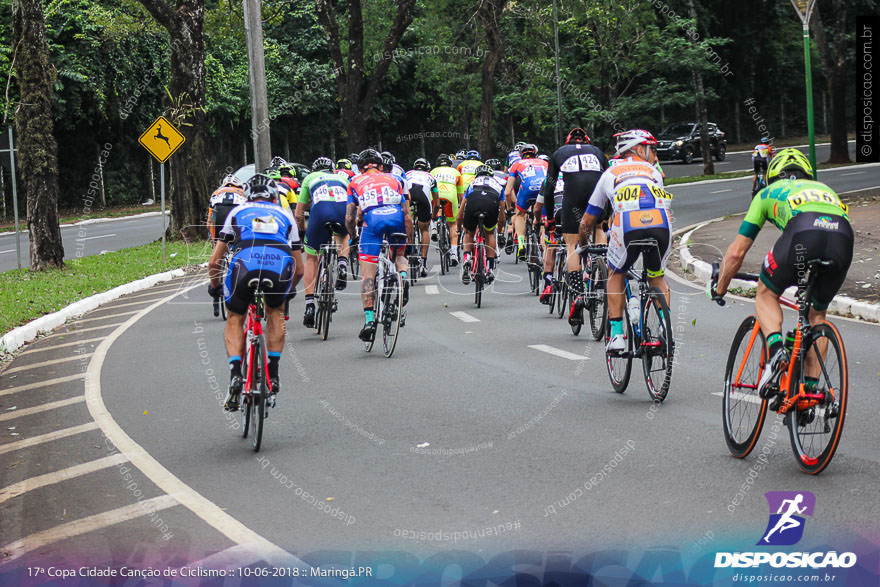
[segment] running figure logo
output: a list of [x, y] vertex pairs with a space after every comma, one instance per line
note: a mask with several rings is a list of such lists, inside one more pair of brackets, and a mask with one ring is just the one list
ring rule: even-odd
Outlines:
[[773, 545], [777, 546], [794, 545], [802, 538], [805, 520], [804, 516], [813, 516], [816, 498], [813, 493], [804, 491], [800, 492], [767, 492], [765, 496], [768, 502], [770, 511], [768, 524], [763, 536], [757, 545]]

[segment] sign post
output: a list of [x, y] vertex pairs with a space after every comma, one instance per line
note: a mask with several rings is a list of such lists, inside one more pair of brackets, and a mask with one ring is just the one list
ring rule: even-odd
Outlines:
[[814, 179], [818, 179], [818, 171], [816, 158], [813, 103], [811, 71], [810, 45], [809, 32], [809, 23], [815, 4], [815, 0], [790, 0], [802, 22], [803, 28], [804, 55], [805, 71], [806, 93], [807, 118], [810, 152], [810, 161], [814, 171]]
[[13, 133], [11, 125], [8, 129], [8, 148], [4, 149], [0, 149], [0, 153], [9, 152], [9, 163], [11, 178], [13, 201], [13, 206], [15, 233], [17, 264], [18, 269], [22, 268], [21, 259], [20, 230], [20, 223], [18, 210], [17, 193], [17, 186], [15, 166], [15, 159], [14, 155], [15, 149], [13, 141]]
[[165, 179], [164, 169], [166, 162], [170, 157], [185, 141], [185, 137], [163, 116], [159, 116], [138, 139], [140, 143], [160, 164], [161, 217], [162, 221], [162, 245], [163, 263], [167, 262], [166, 255]]

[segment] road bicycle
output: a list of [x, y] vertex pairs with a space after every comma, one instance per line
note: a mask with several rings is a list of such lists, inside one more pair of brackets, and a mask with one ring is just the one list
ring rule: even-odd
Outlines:
[[475, 303], [478, 309], [481, 307], [482, 294], [484, 288], [487, 284], [487, 273], [488, 269], [485, 240], [485, 229], [484, 222], [487, 215], [483, 212], [479, 212], [477, 216], [478, 220], [477, 224], [477, 228], [474, 235], [472, 276], [475, 286]]
[[752, 198], [762, 189], [767, 186], [766, 172], [758, 173], [753, 183]]
[[559, 319], [563, 318], [569, 296], [569, 291], [567, 279], [567, 249], [565, 243], [554, 234], [555, 240], [547, 245], [554, 247], [553, 273], [551, 279], [551, 291], [549, 307], [550, 314], [556, 313]]
[[[376, 335], [381, 327], [382, 333], [384, 357], [390, 358], [396, 348], [399, 331], [405, 320], [405, 312], [403, 308], [404, 285], [393, 258], [393, 250], [386, 238], [383, 242], [382, 250], [378, 258], [374, 312], [377, 320], [376, 329], [371, 340], [363, 343], [365, 352], [370, 352], [373, 347]], [[393, 233], [389, 237], [406, 242], [406, 233]]]
[[[316, 333], [322, 336], [322, 340], [327, 340], [332, 314], [336, 311], [338, 302], [336, 295], [336, 288], [338, 276], [338, 251], [335, 241], [332, 237], [329, 243], [322, 245], [319, 255], [318, 276], [317, 286], [315, 292], [315, 302], [316, 306], [315, 323]], [[340, 233], [343, 229], [338, 223], [326, 222], [325, 227], [331, 234]]]
[[[575, 251], [581, 259], [582, 275], [584, 286], [584, 309], [589, 317], [592, 337], [598, 341], [604, 337], [608, 324], [608, 316], [606, 287], [608, 275], [607, 263], [605, 257], [607, 250], [607, 245], [588, 245], [576, 247]], [[567, 296], [564, 308], [570, 308], [577, 294], [565, 285]], [[576, 336], [580, 334], [582, 323], [570, 324], [572, 332]]]
[[525, 260], [528, 268], [530, 292], [537, 296], [540, 293], [539, 288], [543, 263], [542, 254], [534, 221], [531, 212], [526, 214], [526, 241]]
[[[221, 297], [213, 299], [213, 313], [214, 317], [220, 316], [224, 322], [227, 318], [227, 314], [225, 305], [222, 295]], [[225, 277], [228, 271], [229, 263], [232, 257], [232, 251], [228, 251], [221, 260], [221, 266], [220, 270], [221, 280], [221, 284]]]
[[450, 234], [447, 221], [442, 209], [437, 218], [437, 239], [440, 258], [440, 267], [441, 275], [445, 275], [449, 270], [449, 261], [448, 254], [450, 250]]
[[[789, 429], [790, 442], [798, 465], [806, 474], [819, 474], [829, 465], [839, 444], [845, 420], [848, 397], [848, 364], [842, 336], [834, 325], [826, 321], [811, 325], [809, 319], [810, 301], [815, 284], [832, 265], [830, 261], [808, 260], [798, 282], [796, 300], [779, 297], [779, 304], [798, 311], [798, 322], [785, 338], [784, 345], [790, 357], [773, 376], [764, 392], [758, 392], [758, 381], [769, 358], [766, 342], [756, 315], [748, 316], [741, 324], [733, 338], [725, 371], [722, 410], [724, 436], [730, 453], [737, 458], [745, 458], [755, 448], [769, 409], [784, 416], [783, 422]], [[757, 282], [758, 274], [738, 273], [735, 278]], [[717, 262], [713, 266], [711, 285], [713, 294], [719, 270]], [[806, 382], [810, 373], [815, 374], [816, 384]], [[721, 306], [725, 301], [716, 295], [712, 297]]]
[[417, 281], [421, 268], [421, 244], [422, 246], [421, 231], [417, 222], [414, 222], [412, 243], [408, 246], [409, 252], [408, 258], [409, 268], [408, 276], [411, 285], [415, 285]]
[[249, 306], [245, 324], [245, 351], [242, 363], [242, 369], [246, 376], [241, 395], [242, 436], [247, 439], [252, 423], [254, 428], [252, 434], [252, 445], [255, 451], [259, 451], [262, 443], [264, 423], [269, 407], [274, 407], [275, 397], [271, 389], [268, 374], [268, 357], [262, 322], [265, 317], [265, 309], [263, 288], [270, 289], [274, 286], [272, 280], [253, 278], [248, 282], [248, 286], [253, 292], [253, 300]]
[[[633, 358], [642, 359], [643, 372], [648, 393], [654, 402], [663, 402], [668, 394], [673, 366], [674, 342], [669, 309], [665, 296], [658, 287], [649, 286], [647, 269], [643, 267], [641, 272], [631, 269], [627, 272], [624, 292], [626, 297], [622, 319], [626, 348], [622, 351], [606, 351], [606, 367], [614, 390], [619, 393], [625, 392], [630, 378]], [[656, 239], [632, 240], [627, 246], [656, 248], [658, 244]], [[633, 293], [632, 282], [638, 282], [638, 294]], [[606, 343], [610, 338], [610, 326], [606, 331]]]
[[359, 248], [359, 237], [355, 236], [350, 239], [349, 244], [349, 259], [348, 261], [349, 271], [353, 280], [358, 279], [360, 266], [359, 265], [359, 256], [358, 252]]

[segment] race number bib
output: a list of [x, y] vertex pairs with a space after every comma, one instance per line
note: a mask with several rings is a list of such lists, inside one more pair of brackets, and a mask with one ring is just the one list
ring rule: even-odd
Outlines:
[[787, 198], [790, 207], [794, 210], [808, 203], [820, 203], [833, 205], [841, 209], [844, 213], [848, 213], [848, 206], [840, 201], [839, 197], [835, 194], [824, 190], [814, 189], [808, 189], [792, 195]]
[[334, 202], [345, 202], [347, 198], [346, 189], [341, 186], [335, 185], [320, 185], [313, 193], [313, 199], [315, 203], [327, 201]]
[[560, 168], [560, 171], [570, 173], [580, 171], [601, 171], [601, 165], [598, 157], [593, 154], [581, 154], [568, 157]]
[[259, 234], [277, 234], [279, 231], [279, 227], [275, 218], [272, 215], [264, 217], [257, 217], [252, 220], [251, 227], [252, 232]]
[[381, 189], [369, 189], [360, 197], [361, 207], [365, 209], [381, 205], [390, 204], [398, 204], [402, 201], [399, 193], [387, 186], [382, 186]]

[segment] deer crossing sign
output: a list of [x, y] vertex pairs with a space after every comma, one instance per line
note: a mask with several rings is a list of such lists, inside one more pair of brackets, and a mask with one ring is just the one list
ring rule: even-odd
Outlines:
[[147, 129], [139, 138], [140, 143], [155, 159], [161, 163], [165, 163], [170, 157], [185, 141], [185, 138], [164, 116], [159, 116]]

